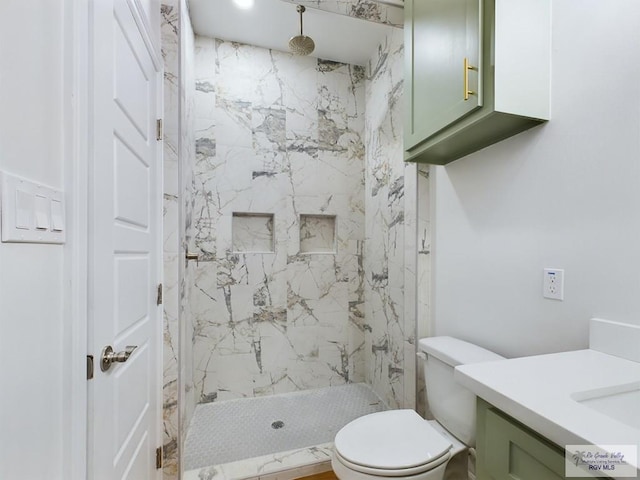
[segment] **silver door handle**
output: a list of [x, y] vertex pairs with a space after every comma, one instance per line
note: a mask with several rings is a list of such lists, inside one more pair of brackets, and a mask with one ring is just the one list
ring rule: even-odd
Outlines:
[[137, 346], [127, 346], [124, 351], [116, 353], [110, 345], [109, 345], [102, 349], [100, 366], [102, 371], [107, 371], [111, 367], [112, 363], [123, 363], [127, 361]]

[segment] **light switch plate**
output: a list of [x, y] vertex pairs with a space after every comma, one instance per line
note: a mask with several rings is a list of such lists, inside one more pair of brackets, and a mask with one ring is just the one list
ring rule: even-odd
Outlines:
[[[62, 192], [36, 182], [4, 172], [0, 172], [0, 214], [1, 238], [2, 242], [17, 243], [42, 243], [61, 244], [65, 242], [64, 212], [64, 201]], [[52, 208], [53, 202], [57, 202], [56, 209]]]

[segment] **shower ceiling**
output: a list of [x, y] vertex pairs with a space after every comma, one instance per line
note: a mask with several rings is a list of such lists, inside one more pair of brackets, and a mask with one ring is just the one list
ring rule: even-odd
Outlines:
[[[241, 10], [234, 5], [232, 0], [189, 0], [189, 10], [195, 34], [248, 44], [288, 52], [288, 40], [299, 33], [299, 16], [294, 5], [280, 0], [256, 0], [253, 8], [249, 10]], [[304, 18], [304, 32], [315, 40], [316, 48], [312, 55], [320, 58], [352, 64], [364, 65], [375, 52], [377, 47], [394, 27], [311, 8], [307, 8]]]

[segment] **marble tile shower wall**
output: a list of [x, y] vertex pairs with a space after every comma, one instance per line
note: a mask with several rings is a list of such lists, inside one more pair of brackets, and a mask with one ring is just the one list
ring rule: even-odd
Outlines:
[[[430, 293], [431, 289], [431, 239], [429, 165], [419, 165], [417, 174], [418, 205], [417, 220], [418, 224], [417, 231], [417, 300], [416, 304], [417, 312], [417, 338], [424, 338], [433, 334], [430, 327], [431, 303]], [[427, 410], [426, 399], [426, 390], [424, 372], [422, 361], [418, 361], [416, 379], [416, 411], [427, 418], [432, 418], [431, 412]]]
[[365, 284], [366, 353], [366, 380], [391, 408], [415, 407], [416, 337], [416, 262], [417, 172], [415, 164], [406, 164], [403, 160], [403, 30], [395, 30], [380, 47], [369, 63], [366, 93], [366, 190], [365, 195], [366, 229], [364, 262]]
[[179, 106], [179, 23], [180, 19], [178, 1], [163, 4], [161, 8], [162, 18], [162, 53], [164, 61], [164, 161], [164, 200], [163, 213], [164, 255], [163, 301], [164, 325], [163, 366], [164, 370], [163, 387], [163, 445], [165, 465], [164, 472], [165, 479], [177, 478], [178, 412], [178, 393], [179, 343], [178, 326], [179, 304], [179, 257], [180, 237], [179, 233], [180, 189], [178, 180]]
[[[365, 346], [363, 241], [365, 236], [364, 191], [364, 148], [365, 68], [304, 57], [198, 36], [195, 41], [196, 91], [196, 149], [195, 244], [201, 256], [190, 301], [194, 319], [194, 381], [196, 400], [202, 402], [286, 392], [363, 381]], [[241, 221], [242, 226], [260, 225], [261, 245], [273, 246], [273, 252], [261, 253], [238, 251], [253, 243], [236, 231], [236, 246], [232, 229], [234, 214], [257, 214], [255, 221]], [[311, 251], [300, 251], [301, 230], [304, 242]], [[312, 252], [321, 246], [323, 254]]]
[[163, 366], [164, 370], [163, 387], [163, 422], [164, 480], [173, 480], [178, 478], [179, 433], [184, 437], [185, 431], [179, 432], [179, 415], [183, 426], [188, 423], [195, 401], [189, 398], [192, 359], [188, 358], [192, 350], [191, 317], [188, 302], [190, 281], [189, 276], [192, 272], [185, 270], [184, 249], [193, 231], [193, 176], [195, 157], [193, 138], [193, 35], [184, 0], [167, 0], [161, 7], [162, 29], [162, 52], [164, 63], [164, 192], [163, 221], [164, 293], [163, 297], [164, 325]]
[[[164, 229], [165, 282], [164, 388], [165, 480], [177, 478], [179, 437], [178, 424], [187, 425], [196, 402], [291, 391], [367, 380], [391, 407], [414, 406], [416, 299], [419, 311], [428, 313], [428, 298], [414, 293], [428, 288], [428, 207], [416, 213], [417, 188], [421, 199], [428, 197], [428, 173], [417, 176], [415, 166], [403, 164], [401, 139], [402, 31], [391, 34], [365, 69], [204, 38], [194, 41], [184, 0], [166, 0], [162, 7], [165, 72]], [[233, 213], [272, 214], [273, 253], [261, 254], [233, 251]], [[184, 250], [188, 247], [202, 254], [200, 266], [184, 264]], [[419, 252], [420, 266], [416, 267], [415, 246]], [[250, 243], [239, 239], [239, 249]]]
[[195, 136], [195, 69], [194, 60], [195, 38], [190, 19], [186, 0], [180, 0], [181, 4], [181, 70], [182, 74], [181, 89], [181, 118], [183, 122], [180, 129], [180, 150], [182, 158], [180, 181], [183, 197], [181, 204], [181, 227], [185, 236], [181, 239], [180, 272], [180, 344], [179, 406], [181, 444], [183, 446], [189, 424], [197, 403], [193, 386], [193, 339], [194, 325], [190, 299], [192, 289], [195, 283], [196, 266], [192, 264], [187, 265], [183, 254], [189, 251], [195, 251], [195, 227], [194, 214], [196, 190], [195, 169], [196, 165]]

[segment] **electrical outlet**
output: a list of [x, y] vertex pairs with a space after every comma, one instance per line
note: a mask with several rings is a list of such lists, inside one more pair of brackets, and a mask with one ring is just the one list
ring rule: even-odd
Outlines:
[[564, 269], [558, 269], [544, 268], [543, 287], [543, 297], [551, 299], [562, 300], [564, 299]]

